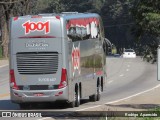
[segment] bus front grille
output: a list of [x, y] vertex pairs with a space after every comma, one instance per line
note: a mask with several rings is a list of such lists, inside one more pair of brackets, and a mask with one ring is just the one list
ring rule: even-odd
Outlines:
[[17, 68], [19, 73], [22, 74], [55, 74], [57, 72], [58, 68], [58, 52], [20, 52], [16, 54], [17, 56]]

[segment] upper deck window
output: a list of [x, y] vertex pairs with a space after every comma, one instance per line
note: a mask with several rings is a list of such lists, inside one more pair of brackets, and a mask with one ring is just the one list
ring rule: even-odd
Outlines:
[[72, 19], [67, 21], [66, 27], [67, 31], [67, 35], [69, 38], [70, 39], [73, 41], [77, 41], [89, 39], [96, 38], [98, 38], [100, 33], [99, 24], [99, 20], [96, 18], [81, 18], [79, 19]]

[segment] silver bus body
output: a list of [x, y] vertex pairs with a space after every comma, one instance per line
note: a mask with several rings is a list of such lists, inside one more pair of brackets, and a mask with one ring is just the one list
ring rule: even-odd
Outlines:
[[100, 86], [102, 92], [105, 85], [106, 71], [106, 62], [104, 38], [104, 32], [102, 22], [100, 16], [96, 14], [92, 13], [77, 13], [73, 14], [64, 13], [60, 14], [45, 14], [33, 16], [33, 15], [14, 17], [11, 19], [10, 26], [10, 93], [12, 102], [20, 104], [24, 103], [39, 102], [52, 102], [61, 100], [63, 101], [67, 101], [71, 103], [75, 101], [75, 94], [78, 89], [80, 99], [81, 98], [88, 96], [92, 97], [97, 94], [97, 87]]

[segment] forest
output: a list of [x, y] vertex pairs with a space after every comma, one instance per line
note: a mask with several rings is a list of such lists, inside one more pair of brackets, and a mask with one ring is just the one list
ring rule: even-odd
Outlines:
[[105, 37], [110, 40], [113, 45], [116, 46], [118, 53], [122, 52], [123, 48], [131, 48], [135, 49], [137, 54], [141, 55], [145, 55], [150, 54], [156, 55], [156, 50], [159, 44], [160, 36], [160, 0], [0, 0], [0, 53], [2, 57], [7, 58], [8, 56], [9, 31], [9, 21], [11, 17], [16, 16], [30, 15], [34, 15], [42, 13], [58, 13], [70, 11], [75, 12], [85, 12], [98, 13], [102, 18], [104, 26], [105, 32]]

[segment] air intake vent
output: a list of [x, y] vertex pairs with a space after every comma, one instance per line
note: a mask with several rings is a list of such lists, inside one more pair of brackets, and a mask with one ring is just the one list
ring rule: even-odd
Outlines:
[[19, 73], [22, 74], [55, 74], [57, 72], [58, 68], [58, 52], [19, 52], [21, 53], [17, 53], [17, 68]]

